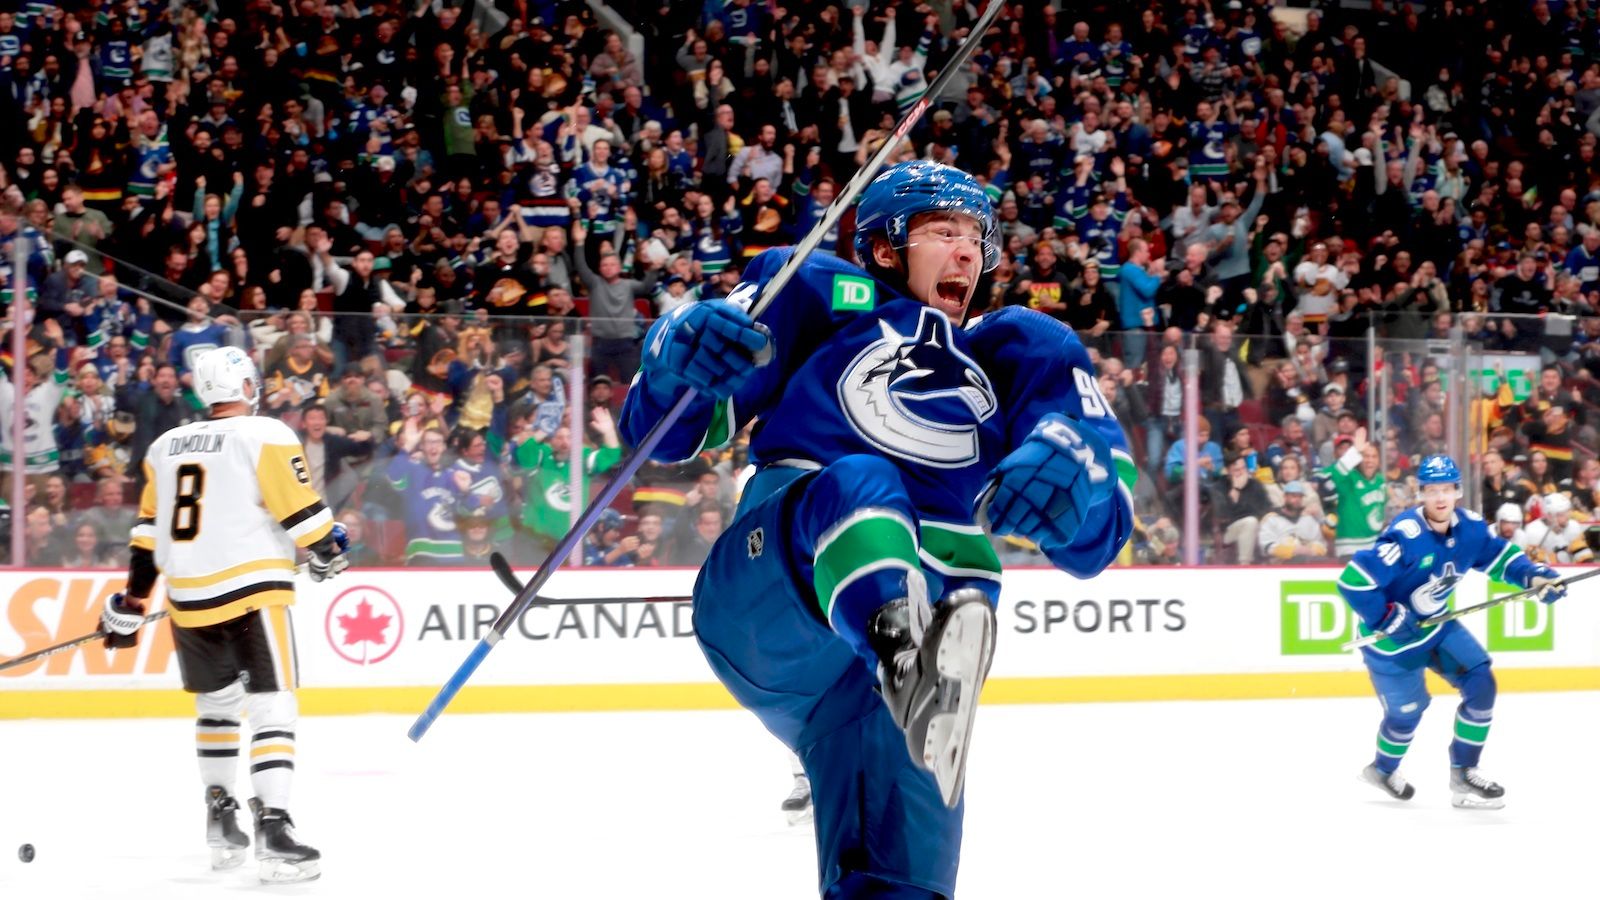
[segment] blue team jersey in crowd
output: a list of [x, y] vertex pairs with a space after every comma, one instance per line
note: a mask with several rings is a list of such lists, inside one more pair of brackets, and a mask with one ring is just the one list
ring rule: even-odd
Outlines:
[[[746, 423], [757, 418], [749, 459], [758, 466], [779, 463], [815, 468], [852, 454], [872, 454], [894, 463], [923, 521], [974, 529], [973, 507], [991, 471], [1048, 413], [1062, 413], [1101, 433], [1112, 449], [1121, 487], [1086, 516], [1087, 523], [1067, 548], [1044, 548], [1056, 566], [1084, 578], [1096, 574], [1113, 558], [1131, 531], [1134, 466], [1121, 428], [1098, 391], [1089, 355], [1070, 328], [1036, 311], [1011, 306], [956, 328], [942, 312], [905, 297], [862, 269], [833, 255], [813, 255], [759, 319], [772, 333], [774, 357], [721, 406], [697, 400], [657, 448], [655, 459], [680, 461], [727, 442]], [[748, 308], [793, 249], [768, 250], [753, 260], [729, 300]], [[624, 438], [635, 445], [666, 411], [644, 389], [630, 392], [621, 423]], [[659, 320], [646, 338], [647, 347], [662, 338], [675, 319]]]
[[[1343, 596], [1368, 627], [1384, 619], [1390, 602], [1404, 605], [1419, 620], [1442, 614], [1459, 580], [1472, 568], [1486, 573], [1492, 579], [1526, 587], [1534, 565], [1518, 546], [1495, 535], [1479, 514], [1465, 508], [1454, 511], [1449, 529], [1442, 534], [1429, 527], [1420, 507], [1397, 516], [1377, 539], [1373, 546], [1356, 553], [1339, 578], [1338, 585]], [[1440, 627], [1429, 626], [1420, 639], [1404, 646], [1387, 639], [1364, 649], [1381, 657], [1429, 647], [1439, 639]]]

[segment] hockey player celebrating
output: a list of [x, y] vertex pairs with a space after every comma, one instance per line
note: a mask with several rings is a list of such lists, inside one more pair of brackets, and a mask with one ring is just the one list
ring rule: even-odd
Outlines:
[[1090, 578], [1111, 562], [1131, 532], [1131, 462], [1122, 431], [1099, 394], [1087, 353], [1067, 326], [1019, 306], [965, 322], [978, 279], [999, 260], [996, 219], [979, 183], [957, 169], [917, 160], [886, 169], [864, 190], [857, 213], [856, 247], [865, 269], [821, 253], [809, 259], [755, 323], [745, 312], [794, 250], [774, 249], [754, 259], [729, 299], [684, 305], [651, 327], [641, 370], [623, 412], [623, 436], [635, 444], [691, 386], [700, 393], [652, 454], [659, 461], [680, 461], [729, 440], [746, 421], [758, 420], [749, 451], [757, 470], [743, 492], [738, 515], [710, 552], [693, 592], [697, 635], [709, 663], [734, 696], [802, 759], [812, 791], [821, 893], [826, 897], [953, 897], [959, 855], [964, 771], [974, 712], [993, 655], [1000, 568], [984, 528], [1033, 540], [1058, 568]]
[[1531, 561], [1520, 548], [1494, 533], [1477, 512], [1458, 508], [1461, 476], [1455, 462], [1445, 455], [1424, 458], [1417, 471], [1423, 505], [1397, 516], [1371, 548], [1357, 552], [1338, 579], [1339, 591], [1371, 632], [1386, 636], [1376, 644], [1363, 647], [1364, 660], [1384, 711], [1378, 735], [1376, 759], [1363, 770], [1362, 778], [1399, 800], [1409, 800], [1416, 790], [1397, 771], [1429, 700], [1423, 669], [1432, 669], [1461, 694], [1450, 748], [1452, 804], [1461, 808], [1501, 808], [1504, 788], [1483, 776], [1477, 768], [1490, 725], [1497, 691], [1490, 658], [1476, 639], [1456, 620], [1429, 626], [1425, 619], [1443, 612], [1455, 586], [1467, 569], [1477, 569], [1502, 582], [1541, 590], [1538, 597], [1548, 604], [1566, 595], [1555, 569]]
[[294, 432], [279, 420], [256, 416], [262, 386], [252, 361], [236, 347], [209, 350], [196, 358], [194, 388], [200, 400], [209, 406], [209, 418], [172, 429], [153, 442], [144, 464], [146, 481], [132, 538], [127, 592], [111, 595], [101, 616], [109, 647], [133, 647], [158, 573], [165, 571], [173, 637], [184, 689], [197, 696], [196, 746], [207, 805], [207, 839], [214, 869], [240, 866], [249, 841], [237, 825], [233, 788], [241, 747], [241, 715], [248, 712], [252, 732], [249, 753], [257, 856], [262, 882], [301, 882], [319, 877], [320, 852], [297, 841], [287, 809], [295, 756], [297, 658], [288, 606], [293, 603], [296, 547], [308, 550], [308, 569], [314, 582], [335, 576], [347, 566], [345, 535], [312, 486], [304, 449]]

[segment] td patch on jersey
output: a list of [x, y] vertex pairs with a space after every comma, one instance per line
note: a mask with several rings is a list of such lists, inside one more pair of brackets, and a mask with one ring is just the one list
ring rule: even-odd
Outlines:
[[870, 278], [841, 274], [836, 274], [833, 279], [832, 290], [832, 311], [863, 312], [871, 311], [875, 305], [875, 286]]
[[942, 312], [925, 306], [920, 312], [915, 334], [902, 336], [886, 319], [878, 321], [881, 337], [863, 349], [846, 368], [839, 381], [837, 396], [848, 421], [866, 441], [894, 456], [941, 468], [962, 468], [979, 460], [979, 425], [995, 413], [998, 401], [988, 378], [978, 365], [955, 346], [950, 321]]

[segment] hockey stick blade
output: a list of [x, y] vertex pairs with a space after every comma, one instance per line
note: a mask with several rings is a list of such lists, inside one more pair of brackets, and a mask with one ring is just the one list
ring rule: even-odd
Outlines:
[[495, 574], [506, 588], [514, 595], [520, 594], [524, 586], [523, 582], [517, 577], [507, 559], [499, 551], [491, 552], [490, 559], [491, 567]]
[[[60, 643], [20, 656], [0, 662], [0, 671], [20, 666], [93, 641], [107, 638], [107, 633], [101, 628], [92, 633]], [[149, 625], [169, 616], [170, 610], [163, 609], [145, 618], [143, 625]]]
[[[1471, 614], [1535, 595], [1551, 586], [1547, 586], [1540, 588], [1529, 588], [1478, 604], [1451, 611], [1428, 619], [1418, 624], [1421, 627], [1440, 625]], [[1342, 650], [1346, 651], [1374, 645], [1388, 636], [1383, 634], [1374, 633], [1359, 637], [1340, 646]], [[1600, 567], [1579, 574], [1560, 579], [1558, 583], [1563, 588], [1600, 574]]]
[[[491, 630], [444, 685], [407, 733], [418, 742], [519, 616], [532, 604], [539, 590], [593, 526], [604, 509], [608, 507], [699, 394], [691, 386], [610, 475], [609, 479], [496, 622]], [[759, 318], [797, 271], [798, 267], [816, 248], [896, 151], [901, 140], [913, 128], [931, 104], [953, 80], [956, 72], [963, 68], [1005, 5], [1003, 0], [992, 0], [925, 93], [907, 112], [889, 139], [840, 191], [812, 230], [796, 245], [789, 258], [763, 287], [760, 295], [747, 312], [752, 321]]]

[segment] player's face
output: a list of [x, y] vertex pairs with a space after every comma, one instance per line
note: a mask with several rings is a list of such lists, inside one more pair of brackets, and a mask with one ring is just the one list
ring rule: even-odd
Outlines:
[[975, 219], [961, 214], [922, 214], [914, 219], [909, 232], [906, 252], [907, 282], [909, 290], [916, 299], [945, 313], [953, 322], [961, 323], [982, 272], [983, 251], [981, 226]]
[[1458, 486], [1453, 484], [1430, 484], [1422, 487], [1421, 494], [1425, 516], [1431, 523], [1443, 524], [1448, 522], [1456, 504], [1460, 492]]

